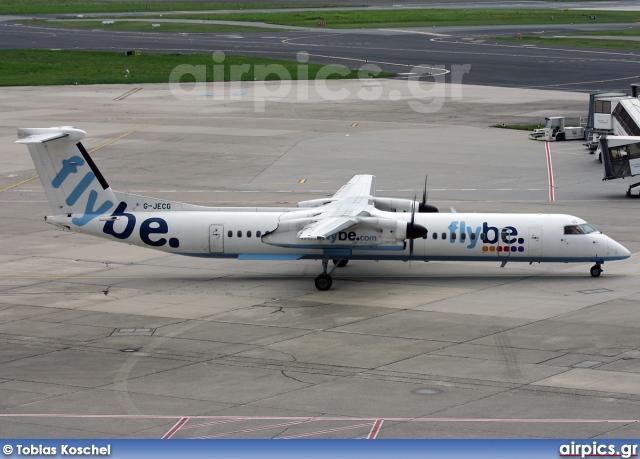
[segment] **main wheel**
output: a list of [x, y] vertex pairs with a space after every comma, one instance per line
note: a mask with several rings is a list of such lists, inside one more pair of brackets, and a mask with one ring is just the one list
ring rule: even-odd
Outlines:
[[595, 265], [591, 267], [590, 272], [591, 276], [596, 277], [600, 276], [602, 270], [600, 266], [600, 265]]
[[321, 291], [325, 291], [330, 289], [332, 285], [332, 279], [330, 275], [322, 273], [324, 274], [321, 274], [315, 278], [315, 285], [317, 289]]
[[340, 268], [344, 267], [348, 264], [349, 260], [343, 259], [341, 260], [333, 260], [333, 264]]

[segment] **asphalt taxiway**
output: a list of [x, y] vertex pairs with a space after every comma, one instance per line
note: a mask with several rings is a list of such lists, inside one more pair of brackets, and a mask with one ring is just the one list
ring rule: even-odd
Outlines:
[[[635, 52], [600, 49], [572, 49], [566, 46], [534, 45], [496, 41], [493, 37], [521, 33], [525, 35], [548, 34], [564, 35], [571, 33], [622, 28], [637, 28], [638, 24], [600, 24], [469, 27], [449, 27], [341, 30], [295, 28], [291, 30], [229, 34], [173, 33], [114, 31], [106, 29], [71, 29], [51, 27], [46, 24], [17, 24], [0, 21], [0, 49], [51, 49], [109, 51], [140, 50], [144, 53], [154, 52], [182, 54], [224, 52], [228, 54], [254, 56], [294, 61], [300, 51], [308, 54], [309, 63], [338, 64], [353, 68], [368, 64], [393, 73], [412, 72], [418, 66], [428, 65], [445, 67], [449, 70], [469, 65], [472, 70], [464, 75], [463, 84], [510, 87], [557, 89], [577, 91], [618, 90], [640, 80], [638, 69], [640, 55]], [[446, 80], [455, 83], [460, 80]]]
[[[408, 81], [396, 80], [329, 82], [327, 88], [346, 97], [328, 101], [312, 87], [305, 93], [295, 83], [288, 96], [274, 96], [277, 83], [243, 83], [195, 92], [191, 100], [178, 100], [166, 85], [144, 85], [127, 97], [131, 85], [18, 88], [0, 88], [0, 387], [0, 430], [2, 437], [267, 438], [434, 438], [639, 437], [640, 341], [636, 307], [640, 299], [637, 201], [623, 196], [629, 181], [601, 182], [602, 168], [579, 142], [553, 143], [551, 149], [555, 201], [551, 201], [545, 143], [528, 140], [525, 133], [488, 127], [492, 124], [538, 121], [549, 115], [584, 116], [587, 106], [587, 95], [569, 92], [447, 85], [441, 107], [437, 97], [416, 97]], [[89, 132], [85, 145], [113, 189], [207, 205], [294, 205], [298, 201], [330, 195], [357, 173], [376, 174], [378, 195], [409, 198], [420, 192], [425, 173], [429, 173], [429, 200], [443, 211], [563, 213], [578, 215], [627, 247], [634, 255], [628, 260], [605, 264], [602, 277], [592, 278], [587, 264], [519, 264], [354, 262], [336, 272], [331, 291], [318, 292], [313, 284], [320, 262], [248, 262], [186, 258], [59, 231], [42, 220], [51, 211], [25, 147], [14, 144], [16, 128], [72, 124]], [[365, 101], [357, 92], [370, 90], [379, 83], [380, 98]], [[428, 104], [437, 110], [418, 112]]]

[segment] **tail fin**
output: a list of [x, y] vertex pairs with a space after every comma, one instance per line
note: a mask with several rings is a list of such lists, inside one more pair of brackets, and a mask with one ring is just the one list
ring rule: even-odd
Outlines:
[[69, 126], [48, 128], [26, 128], [18, 129], [18, 143], [27, 145], [54, 215], [73, 214], [72, 222], [80, 227], [95, 218], [112, 210], [117, 202], [113, 192], [85, 149], [79, 141], [87, 135], [84, 131]]

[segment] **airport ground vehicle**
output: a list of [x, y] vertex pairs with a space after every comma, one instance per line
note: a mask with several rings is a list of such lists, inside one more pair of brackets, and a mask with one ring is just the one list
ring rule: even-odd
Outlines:
[[546, 122], [545, 127], [540, 129], [536, 129], [529, 137], [534, 140], [554, 141], [573, 140], [580, 140], [584, 139], [584, 126], [565, 127], [565, 117], [551, 117], [545, 118]]

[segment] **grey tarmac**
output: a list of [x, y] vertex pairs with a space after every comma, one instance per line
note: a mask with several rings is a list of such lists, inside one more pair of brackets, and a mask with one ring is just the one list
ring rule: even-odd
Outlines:
[[[416, 96], [407, 80], [390, 79], [378, 81], [330, 81], [326, 89], [350, 93], [344, 100], [327, 100], [311, 89], [305, 99], [295, 82], [288, 97], [274, 97], [278, 82], [229, 85], [179, 101], [165, 84], [146, 84], [126, 98], [130, 85], [0, 88], [0, 404], [0, 430], [2, 437], [27, 438], [272, 438], [300, 436], [311, 438], [361, 438], [369, 435], [376, 420], [384, 420], [376, 438], [635, 438], [639, 437], [640, 338], [636, 304], [640, 301], [637, 201], [623, 196], [630, 181], [601, 182], [602, 168], [579, 142], [551, 143], [556, 200], [549, 202], [549, 181], [544, 143], [528, 140], [525, 132], [492, 128], [491, 124], [540, 122], [545, 116], [562, 115], [576, 121], [588, 111], [585, 93], [448, 84], [441, 109], [420, 114], [408, 102], [427, 108], [435, 99]], [[186, 258], [56, 230], [42, 219], [51, 212], [25, 146], [15, 145], [17, 127], [46, 127], [72, 124], [88, 132], [85, 145], [113, 189], [205, 205], [286, 206], [331, 194], [358, 172], [376, 174], [378, 195], [408, 198], [420, 193], [425, 174], [429, 174], [429, 201], [443, 211], [562, 213], [577, 215], [626, 246], [633, 254], [630, 259], [605, 265], [602, 277], [592, 278], [586, 265], [442, 262], [353, 262], [336, 272], [332, 290], [318, 293], [312, 280], [321, 270], [319, 261], [259, 262]], [[367, 101], [355, 94], [378, 83], [382, 96]], [[413, 83], [428, 92], [430, 83]]]

